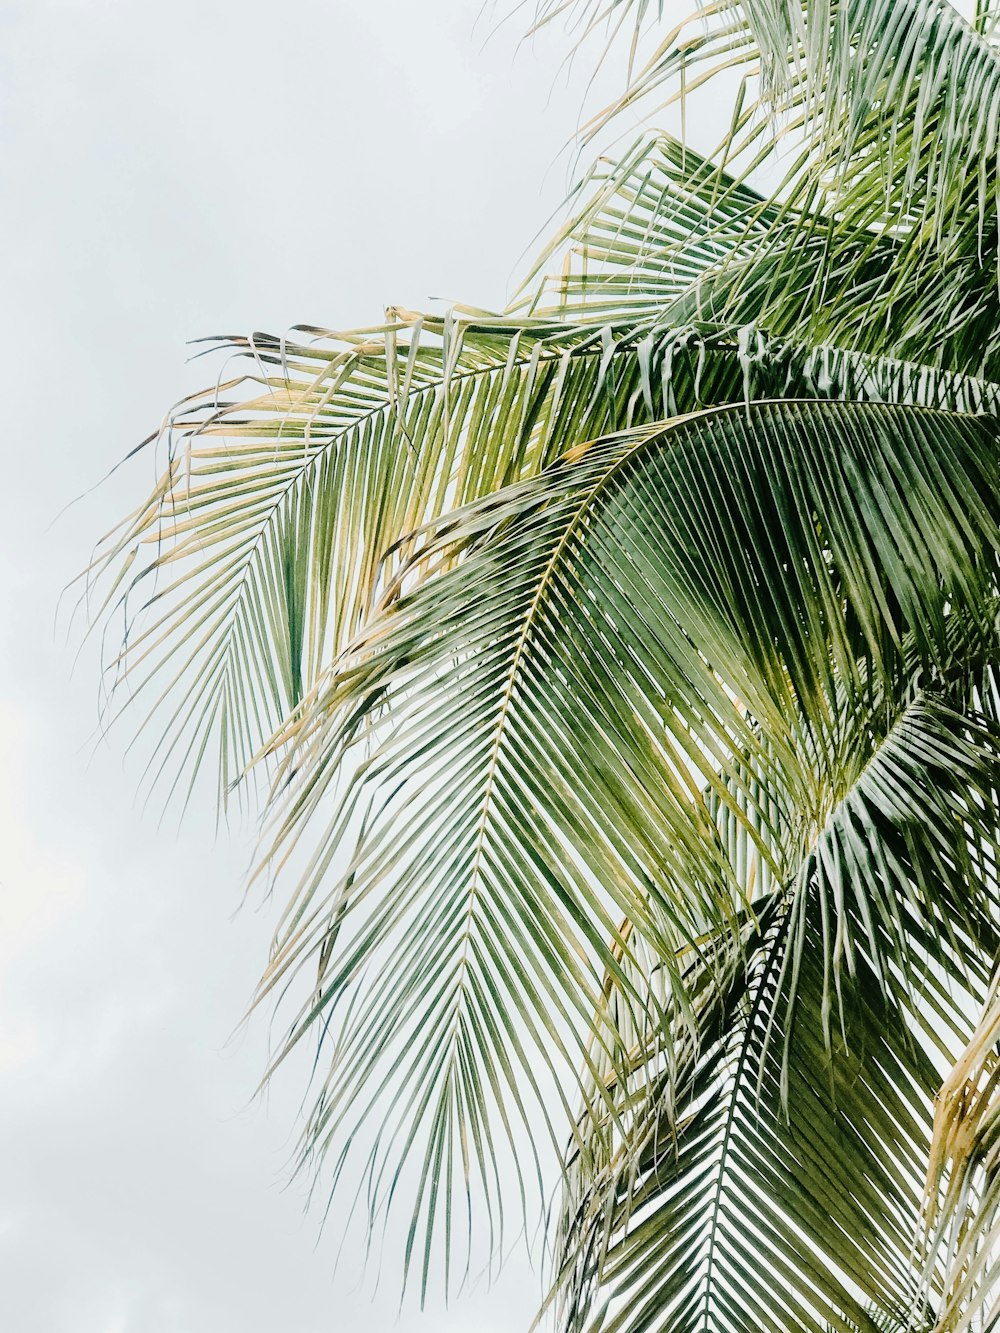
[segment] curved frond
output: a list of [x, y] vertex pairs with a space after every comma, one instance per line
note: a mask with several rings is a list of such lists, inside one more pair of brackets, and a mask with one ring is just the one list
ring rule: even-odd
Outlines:
[[644, 134], [617, 160], [602, 157], [577, 186], [570, 199], [571, 215], [537, 260], [510, 310], [591, 321], [685, 325], [696, 321], [711, 322], [711, 288], [723, 269], [757, 263], [787, 235], [778, 206], [770, 205], [746, 184], [734, 179], [667, 134]]
[[252, 370], [179, 406], [165, 432], [168, 465], [151, 496], [119, 531], [110, 535], [94, 564], [126, 615], [125, 643], [109, 668], [114, 683], [124, 676], [130, 700], [144, 701], [164, 731], [150, 768], [191, 772], [217, 745], [223, 794], [363, 623], [378, 595], [412, 548], [411, 532], [446, 512], [550, 465], [569, 439], [586, 438], [660, 416], [707, 393], [709, 402], [738, 396], [741, 379], [736, 362], [706, 366], [699, 344], [686, 354], [674, 329], [652, 336], [626, 331], [454, 314], [442, 319], [414, 317], [354, 335], [319, 335], [299, 344], [262, 335], [224, 340], [228, 349], [251, 360]]
[[[629, 1052], [599, 1015], [606, 975], [618, 979], [642, 1029], [662, 1030], [673, 1005], [693, 1025], [697, 1010], [678, 951], [727, 937], [736, 953], [752, 883], [729, 856], [717, 814], [723, 805], [751, 840], [756, 860], [779, 885], [799, 866], [880, 734], [918, 689], [952, 677], [958, 626], [992, 644], [1000, 501], [985, 480], [997, 466], [997, 427], [988, 419], [888, 406], [779, 401], [714, 409], [580, 447], [551, 469], [446, 518], [412, 555], [419, 577], [411, 591], [405, 568], [377, 616], [280, 736], [283, 816], [273, 856], [308, 855], [306, 872], [279, 934], [267, 988], [286, 985], [307, 961], [319, 975], [289, 1034], [289, 1047], [334, 1009], [343, 1014], [334, 1059], [308, 1133], [308, 1148], [350, 1139], [350, 1126], [380, 1106], [391, 1107], [376, 1181], [398, 1156], [417, 1150], [429, 1175], [459, 1144], [475, 1144], [449, 1181], [476, 1169], [488, 1194], [499, 1144], [513, 1133], [499, 1107], [539, 1101], [554, 1138], [561, 1115], [542, 1094], [541, 1069], [571, 1073], [586, 1054], [580, 1085], [592, 1120], [614, 1107], [607, 1067], [627, 1079]], [[639, 986], [629, 967], [646, 949], [660, 961], [664, 994]], [[369, 812], [342, 878], [328, 873], [361, 809]], [[418, 1200], [430, 1246], [438, 1200]], [[711, 951], [715, 974], [726, 975], [727, 953]], [[861, 854], [848, 828], [839, 855]]]
[[994, 723], [926, 695], [911, 701], [867, 757], [786, 889], [774, 892], [758, 912], [767, 921], [724, 1002], [714, 991], [682, 1080], [657, 1075], [660, 1053], [641, 1054], [620, 1109], [629, 1131], [598, 1166], [581, 1173], [565, 1202], [560, 1259], [563, 1328], [625, 1333], [641, 1330], [874, 1329], [931, 1329], [945, 1283], [947, 1248], [938, 1245], [926, 1286], [915, 1262], [935, 1091], [968, 1034], [970, 1001], [983, 994], [997, 944], [1000, 734]]
[[[780, 219], [751, 266], [737, 264], [724, 290], [729, 315], [749, 301], [771, 333], [927, 361], [961, 372], [997, 376], [1000, 347], [997, 331], [998, 199], [996, 163], [1000, 154], [1000, 50], [946, 0], [728, 0], [707, 6], [666, 33], [611, 115], [664, 86], [673, 100], [736, 65], [747, 75], [724, 150], [727, 160], [742, 161], [740, 187], [779, 142], [792, 147], [788, 166], [767, 213]], [[719, 168], [714, 188], [722, 198], [733, 188]], [[625, 0], [600, 11], [601, 18], [632, 8]]]

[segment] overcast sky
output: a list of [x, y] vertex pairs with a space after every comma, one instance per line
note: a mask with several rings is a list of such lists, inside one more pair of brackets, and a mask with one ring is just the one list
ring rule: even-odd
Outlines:
[[[205, 379], [205, 363], [185, 367], [185, 341], [202, 333], [282, 330], [297, 321], [339, 327], [377, 322], [386, 303], [425, 308], [434, 297], [499, 307], [566, 190], [570, 160], [559, 152], [577, 124], [589, 66], [559, 79], [560, 32], [518, 50], [524, 16], [493, 37], [471, 0], [6, 0], [0, 5], [0, 295], [7, 334], [2, 401], [5, 471], [0, 503], [0, 1327], [13, 1333], [323, 1333], [334, 1330], [521, 1330], [531, 1322], [541, 1281], [517, 1252], [496, 1285], [420, 1315], [410, 1300], [398, 1320], [398, 1256], [386, 1253], [378, 1296], [358, 1280], [356, 1250], [333, 1273], [333, 1253], [297, 1187], [285, 1188], [301, 1086], [279, 1084], [266, 1105], [251, 1098], [267, 1052], [265, 1019], [230, 1039], [265, 958], [273, 917], [267, 903], [238, 912], [253, 829], [215, 830], [211, 809], [193, 808], [180, 830], [136, 805], [137, 766], [126, 758], [127, 729], [94, 746], [98, 698], [96, 656], [53, 622], [59, 589], [84, 565], [93, 544], [152, 484], [151, 460], [140, 459], [57, 517], [144, 436], [173, 401]], [[617, 87], [621, 70], [605, 72], [590, 106]]]

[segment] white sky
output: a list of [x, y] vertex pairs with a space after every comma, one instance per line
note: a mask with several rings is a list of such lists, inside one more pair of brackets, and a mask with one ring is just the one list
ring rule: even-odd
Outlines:
[[[250, 1101], [268, 1046], [263, 1019], [229, 1040], [263, 962], [272, 924], [269, 905], [235, 914], [252, 846], [250, 830], [214, 831], [212, 810], [193, 809], [179, 833], [136, 807], [137, 765], [126, 760], [127, 728], [95, 748], [96, 660], [53, 629], [56, 599], [101, 534], [148, 490], [151, 463], [141, 458], [54, 522], [63, 506], [97, 482], [207, 370], [183, 365], [186, 339], [215, 332], [280, 331], [296, 321], [342, 327], [377, 322], [386, 302], [422, 307], [435, 296], [497, 307], [565, 192], [569, 160], [558, 154], [575, 127], [589, 70], [583, 62], [569, 83], [556, 76], [562, 33], [517, 50], [524, 15], [491, 40], [472, 0], [3, 0], [0, 10], [0, 301], [12, 343], [2, 358], [5, 477], [0, 503], [0, 1328], [29, 1333], [302, 1333], [527, 1329], [541, 1281], [516, 1254], [496, 1286], [420, 1316], [411, 1300], [397, 1323], [399, 1257], [387, 1253], [378, 1297], [356, 1289], [356, 1253], [333, 1274], [333, 1252], [296, 1188], [283, 1189], [301, 1087], [281, 1083], [265, 1105]], [[605, 71], [589, 106], [618, 88], [619, 69]]]

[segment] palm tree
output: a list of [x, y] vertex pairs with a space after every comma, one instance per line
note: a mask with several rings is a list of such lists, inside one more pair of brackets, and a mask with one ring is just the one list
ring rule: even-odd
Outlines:
[[[222, 798], [267, 774], [263, 869], [291, 880], [259, 998], [290, 996], [292, 1017], [276, 1065], [306, 1036], [317, 1040], [318, 1086], [301, 1158], [333, 1192], [360, 1176], [364, 1214], [375, 1228], [405, 1190], [412, 1219], [402, 1262], [425, 1290], [437, 1263], [466, 1265], [474, 1226], [499, 1253], [508, 1221], [549, 1209], [553, 1280], [548, 1306], [566, 1331], [951, 1330], [995, 1328], [1000, 1294], [1000, 1002], [991, 983], [1000, 947], [1000, 487], [997, 476], [1000, 399], [1000, 56], [988, 11], [965, 19], [944, 0], [718, 0], [669, 33], [649, 0], [548, 0], [539, 23], [570, 9], [585, 33], [608, 24], [656, 47], [593, 133], [621, 108], [738, 76], [731, 132], [711, 160], [657, 132], [590, 170], [574, 199], [572, 216], [504, 314], [457, 308], [442, 318], [393, 309], [377, 328], [218, 340], [246, 362], [233, 379], [179, 405], [165, 429], [168, 464], [153, 493], [105, 544], [97, 565], [129, 628], [112, 670], [161, 723], [151, 770], [184, 783], [214, 754]], [[790, 147], [771, 198], [753, 188], [778, 141]]]

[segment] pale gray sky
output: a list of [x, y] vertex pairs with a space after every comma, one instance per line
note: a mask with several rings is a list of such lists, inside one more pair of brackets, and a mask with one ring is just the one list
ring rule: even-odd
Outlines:
[[[490, 41], [475, 0], [5, 0], [0, 10], [0, 298], [12, 345], [3, 356], [5, 481], [0, 500], [0, 1328], [16, 1333], [303, 1333], [527, 1329], [541, 1282], [517, 1253], [496, 1285], [421, 1316], [409, 1300], [397, 1324], [399, 1257], [387, 1252], [379, 1295], [356, 1289], [356, 1252], [333, 1274], [333, 1250], [286, 1181], [301, 1086], [286, 1080], [264, 1105], [250, 1100], [266, 1056], [267, 1024], [261, 1019], [228, 1043], [264, 960], [272, 922], [268, 903], [235, 914], [251, 849], [250, 829], [214, 830], [212, 810], [195, 807], [179, 832], [136, 807], [137, 766], [126, 759], [127, 728], [93, 746], [98, 701], [95, 653], [86, 650], [71, 676], [78, 639], [52, 629], [57, 596], [99, 537], [152, 483], [151, 460], [139, 459], [54, 522], [55, 516], [143, 437], [172, 402], [205, 379], [206, 365], [184, 366], [185, 340], [205, 333], [280, 330], [297, 321], [344, 327], [377, 321], [386, 302], [421, 307], [437, 296], [497, 307], [566, 189], [568, 160], [558, 154], [576, 125], [589, 67], [557, 78], [566, 37], [556, 32], [518, 51], [523, 15]], [[618, 87], [618, 69], [604, 73], [590, 105]]]

